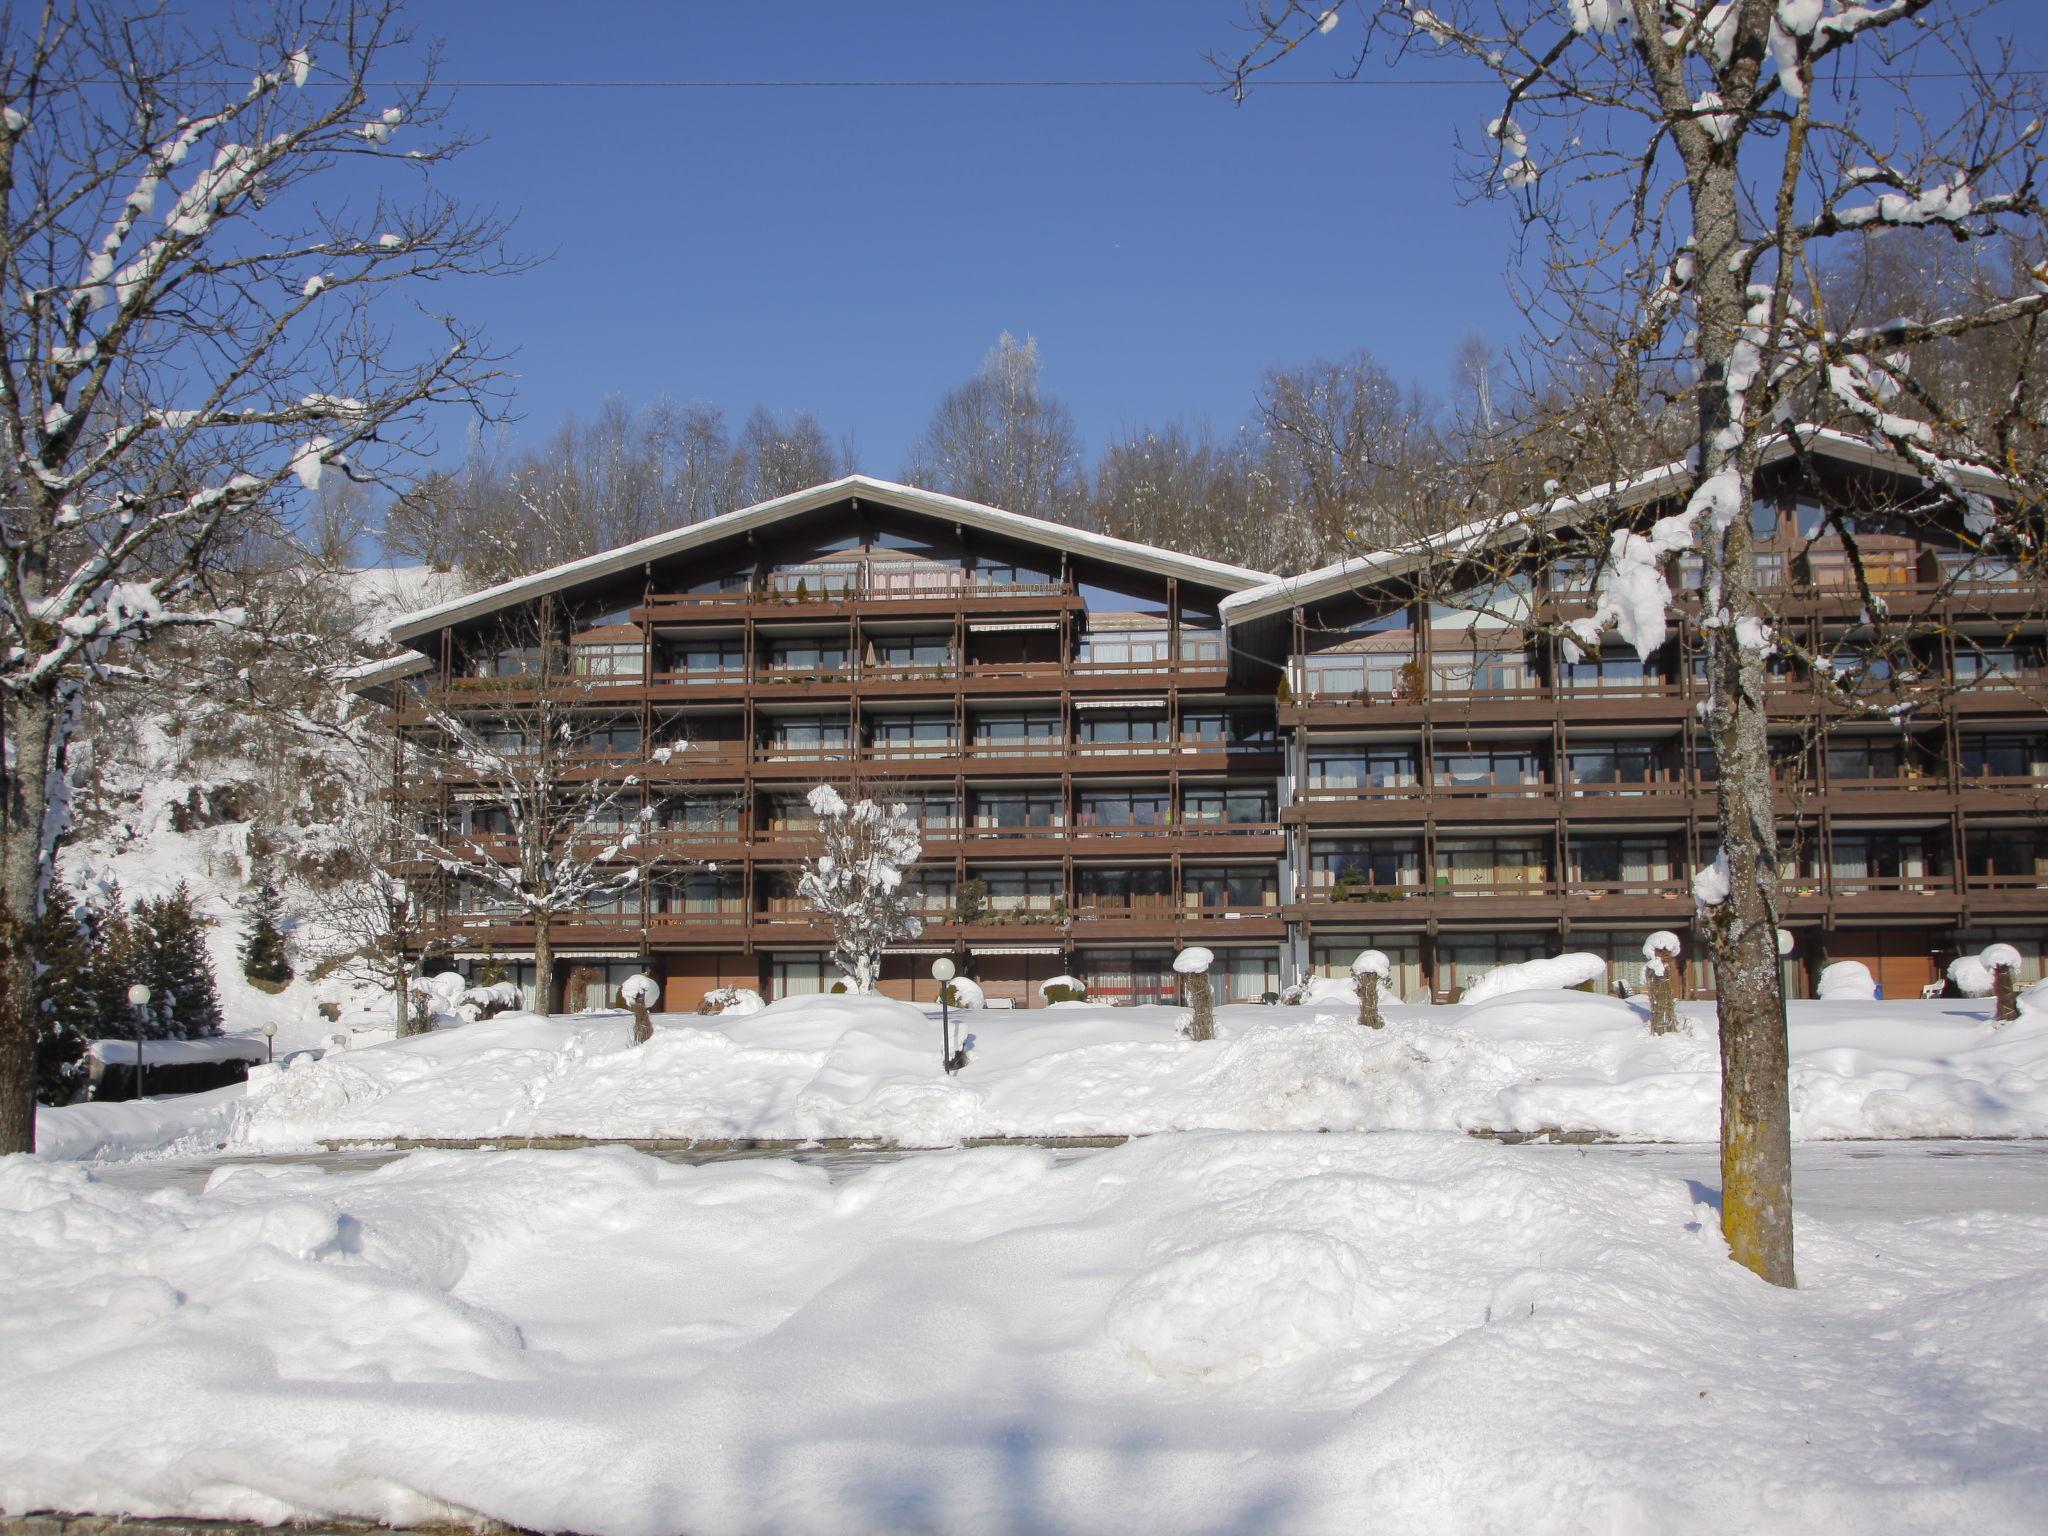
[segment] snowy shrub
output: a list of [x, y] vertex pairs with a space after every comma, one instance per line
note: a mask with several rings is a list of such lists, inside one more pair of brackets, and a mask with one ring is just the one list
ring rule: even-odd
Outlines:
[[1384, 1028], [1384, 1021], [1380, 1011], [1382, 988], [1390, 980], [1392, 971], [1391, 962], [1385, 953], [1376, 949], [1366, 949], [1356, 956], [1350, 968], [1358, 1007], [1357, 1022], [1362, 1027], [1372, 1029]]
[[1490, 970], [1464, 990], [1460, 1000], [1467, 1005], [1475, 1004], [1516, 992], [1539, 990], [1564, 990], [1582, 987], [1606, 975], [1606, 963], [1602, 957], [1591, 953], [1575, 952], [1522, 963], [1505, 965]]
[[644, 974], [635, 974], [622, 983], [620, 990], [621, 999], [627, 1008], [642, 1007], [653, 1008], [661, 999], [661, 985], [651, 977]]
[[1647, 936], [1643, 946], [1651, 1005], [1651, 1033], [1656, 1034], [1675, 1033], [1680, 1025], [1676, 1008], [1678, 975], [1677, 961], [1681, 951], [1681, 941], [1675, 933], [1662, 929]]
[[969, 978], [956, 976], [944, 989], [950, 1007], [956, 1009], [983, 1009], [987, 1006], [984, 990], [977, 982]]
[[1037, 990], [1048, 1005], [1070, 1002], [1082, 1002], [1086, 1000], [1087, 990], [1085, 983], [1074, 977], [1066, 975], [1059, 975], [1042, 982]]
[[1821, 969], [1816, 994], [1824, 1001], [1868, 1002], [1876, 999], [1877, 984], [1867, 966], [1858, 961], [1836, 961]]
[[1957, 955], [1945, 969], [1948, 979], [1962, 996], [1974, 998], [1989, 996], [1994, 989], [1995, 983], [1990, 967], [1978, 955]]
[[872, 993], [879, 973], [881, 953], [887, 945], [919, 936], [923, 922], [911, 911], [903, 875], [922, 852], [916, 823], [902, 804], [886, 806], [865, 798], [852, 806], [830, 785], [817, 785], [806, 799], [818, 819], [823, 851], [805, 860], [797, 889], [833, 933], [833, 957], [853, 992]]
[[699, 1012], [710, 1015], [743, 1016], [760, 1012], [767, 1005], [759, 992], [746, 987], [721, 987], [706, 991]]

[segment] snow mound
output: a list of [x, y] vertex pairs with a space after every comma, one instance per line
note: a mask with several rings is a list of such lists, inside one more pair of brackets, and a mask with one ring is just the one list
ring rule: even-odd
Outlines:
[[1858, 961], [1836, 961], [1822, 968], [1816, 987], [1818, 997], [1824, 1001], [1854, 1002], [1873, 1001], [1876, 996], [1876, 981], [1867, 966]]
[[1606, 973], [1606, 963], [1602, 957], [1587, 953], [1567, 954], [1497, 967], [1486, 973], [1464, 990], [1461, 1001], [1469, 1005], [1476, 1005], [1514, 992], [1569, 989], [1601, 979]]
[[1357, 1252], [1348, 1245], [1313, 1231], [1285, 1230], [1244, 1234], [1178, 1254], [1134, 1279], [1111, 1303], [1107, 1333], [1135, 1363], [1159, 1377], [1221, 1382], [1239, 1381], [1260, 1370], [1309, 1358], [1336, 1346], [1352, 1329], [1362, 1267]]

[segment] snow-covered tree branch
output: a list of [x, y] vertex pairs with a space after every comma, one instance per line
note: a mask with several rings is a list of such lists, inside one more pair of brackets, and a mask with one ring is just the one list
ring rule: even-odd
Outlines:
[[32, 960], [25, 947], [69, 819], [67, 757], [83, 701], [113, 663], [112, 650], [173, 626], [234, 624], [194, 579], [214, 551], [258, 519], [285, 518], [326, 473], [378, 479], [403, 472], [422, 445], [431, 406], [484, 407], [498, 374], [486, 343], [470, 326], [412, 303], [428, 282], [507, 270], [499, 222], [467, 213], [431, 190], [431, 170], [465, 146], [447, 130], [431, 52], [414, 47], [395, 0], [281, 6], [208, 38], [169, 5], [105, 6], [77, 1], [22, 18], [0, 44], [0, 805], [0, 950], [0, 1150], [27, 1148], [33, 1136], [25, 996]]
[[854, 993], [872, 993], [879, 975], [882, 952], [890, 944], [916, 938], [922, 932], [922, 920], [912, 913], [903, 877], [921, 853], [916, 822], [904, 805], [883, 805], [866, 798], [850, 805], [832, 785], [815, 786], [807, 800], [819, 819], [822, 850], [805, 860], [798, 888], [832, 933], [832, 955]]

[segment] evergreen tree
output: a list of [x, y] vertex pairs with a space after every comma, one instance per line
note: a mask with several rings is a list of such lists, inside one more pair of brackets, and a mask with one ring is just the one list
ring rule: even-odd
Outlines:
[[89, 899], [76, 910], [88, 955], [86, 974], [91, 1017], [87, 1032], [90, 1038], [125, 1038], [133, 1032], [133, 1021], [125, 993], [133, 981], [142, 980], [135, 942], [135, 924], [117, 882], [111, 884], [98, 897]]
[[79, 1095], [88, 1080], [85, 1056], [90, 1039], [107, 1032], [97, 1018], [97, 988], [90, 941], [70, 892], [53, 883], [31, 941], [37, 967], [36, 1020], [36, 1085], [38, 1102], [63, 1105]]
[[221, 1033], [222, 1013], [204, 937], [206, 921], [198, 912], [189, 888], [182, 881], [170, 894], [138, 904], [134, 925], [140, 977], [151, 989], [150, 1022], [144, 1033], [154, 1038], [196, 1039]]
[[247, 927], [239, 952], [244, 975], [250, 982], [280, 988], [293, 979], [294, 971], [288, 957], [282, 923], [282, 901], [274, 882], [266, 873], [245, 898], [243, 906]]

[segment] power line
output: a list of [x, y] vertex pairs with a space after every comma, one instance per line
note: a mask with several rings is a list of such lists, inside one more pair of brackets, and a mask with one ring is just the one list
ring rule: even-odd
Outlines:
[[[1229, 91], [1230, 81], [1219, 76], [1196, 78], [973, 78], [601, 79], [476, 79], [398, 80], [366, 82], [366, 89], [378, 90], [433, 88], [475, 90], [758, 91], [839, 90], [1180, 90]], [[1499, 89], [1500, 81], [1490, 78], [1385, 76], [1258, 80], [1252, 90], [1423, 88]], [[1920, 71], [1888, 77], [1895, 82], [1978, 79], [1971, 71]], [[2048, 77], [2048, 68], [2009, 68], [1992, 78]], [[223, 87], [245, 84], [237, 79], [208, 82]]]

